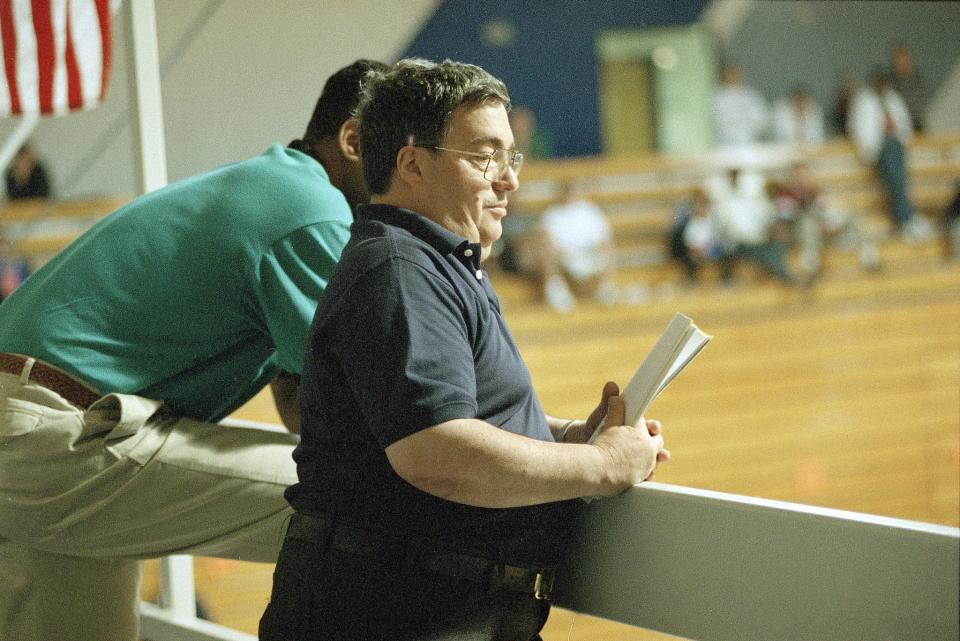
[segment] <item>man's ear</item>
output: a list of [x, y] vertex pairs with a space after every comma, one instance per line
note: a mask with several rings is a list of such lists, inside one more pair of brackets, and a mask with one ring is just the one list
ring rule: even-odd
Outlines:
[[349, 160], [359, 162], [360, 158], [359, 132], [358, 128], [359, 124], [357, 119], [353, 118], [349, 118], [342, 123], [338, 133], [337, 144], [341, 154]]
[[395, 168], [395, 177], [405, 183], [412, 185], [422, 182], [423, 176], [421, 161], [423, 154], [425, 150], [412, 145], [408, 145], [403, 147], [398, 151]]

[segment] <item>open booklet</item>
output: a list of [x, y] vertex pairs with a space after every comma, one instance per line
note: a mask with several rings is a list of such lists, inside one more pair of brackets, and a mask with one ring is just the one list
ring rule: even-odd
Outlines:
[[625, 424], [635, 425], [657, 396], [700, 351], [712, 337], [702, 332], [691, 319], [677, 312], [667, 327], [625, 387], [620, 391], [625, 405]]

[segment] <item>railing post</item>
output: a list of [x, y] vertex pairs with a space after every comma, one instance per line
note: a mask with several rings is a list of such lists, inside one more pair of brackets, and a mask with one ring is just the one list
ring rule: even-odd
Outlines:
[[195, 586], [193, 572], [193, 557], [184, 555], [176, 555], [160, 559], [160, 606], [170, 612], [173, 616], [195, 618], [197, 614]]

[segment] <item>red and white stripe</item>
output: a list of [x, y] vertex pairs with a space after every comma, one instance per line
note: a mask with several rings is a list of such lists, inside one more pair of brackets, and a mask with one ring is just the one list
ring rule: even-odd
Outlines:
[[0, 46], [3, 52], [3, 68], [0, 74], [0, 116], [27, 114], [59, 115], [96, 106], [105, 96], [108, 84], [111, 55], [111, 33], [110, 0], [0, 0]]

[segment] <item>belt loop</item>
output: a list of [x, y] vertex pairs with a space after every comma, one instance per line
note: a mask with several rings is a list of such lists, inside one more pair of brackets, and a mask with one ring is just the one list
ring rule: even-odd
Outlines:
[[24, 385], [28, 384], [30, 375], [32, 371], [33, 367], [36, 362], [36, 359], [32, 357], [27, 357], [22, 368], [20, 376], [20, 383]]

